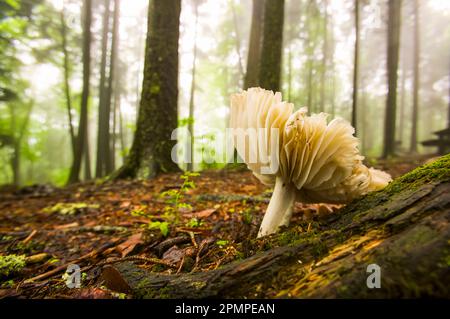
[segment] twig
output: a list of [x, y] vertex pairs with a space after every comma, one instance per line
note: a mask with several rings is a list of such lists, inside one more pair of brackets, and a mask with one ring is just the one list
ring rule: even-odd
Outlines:
[[37, 230], [33, 230], [22, 242], [22, 244], [26, 244], [34, 237], [37, 232]]
[[104, 245], [98, 249], [93, 251], [78, 258], [62, 265], [54, 269], [39, 275], [31, 278], [24, 281], [24, 283], [29, 283], [40, 280], [45, 279], [57, 274], [62, 271], [67, 269], [69, 265], [78, 263], [84, 260], [95, 256], [102, 253], [103, 252], [107, 249], [116, 244], [120, 239], [118, 239]]

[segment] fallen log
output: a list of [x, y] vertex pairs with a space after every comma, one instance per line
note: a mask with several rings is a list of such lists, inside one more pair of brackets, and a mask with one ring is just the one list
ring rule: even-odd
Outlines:
[[[258, 253], [244, 260], [234, 262], [212, 271], [171, 275], [153, 273], [139, 268], [130, 262], [104, 267], [103, 274], [105, 285], [112, 289], [133, 294], [136, 298], [215, 298], [219, 297], [234, 298], [269, 298], [273, 297], [294, 298], [383, 298], [450, 297], [450, 154], [435, 162], [419, 168], [397, 179], [381, 191], [369, 194], [343, 208], [322, 224], [319, 231], [304, 232], [294, 225], [278, 234], [257, 240], [264, 247], [274, 247]], [[379, 289], [370, 284], [374, 274], [379, 276]]]

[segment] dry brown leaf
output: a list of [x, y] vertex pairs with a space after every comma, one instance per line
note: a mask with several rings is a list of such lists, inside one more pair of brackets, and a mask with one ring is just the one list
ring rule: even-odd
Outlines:
[[128, 255], [138, 244], [142, 244], [143, 243], [142, 236], [142, 232], [140, 232], [130, 236], [126, 241], [117, 246], [117, 250], [121, 253], [122, 258]]
[[72, 223], [61, 225], [56, 225], [52, 228], [56, 230], [61, 230], [77, 227], [79, 226], [79, 223], [78, 222], [74, 222]]
[[216, 209], [207, 209], [197, 212], [189, 213], [185, 213], [184, 216], [190, 218], [206, 218], [210, 216], [211, 215], [216, 212]]

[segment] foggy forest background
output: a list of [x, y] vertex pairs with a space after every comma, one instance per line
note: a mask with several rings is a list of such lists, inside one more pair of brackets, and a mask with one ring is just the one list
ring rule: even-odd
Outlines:
[[[450, 39], [450, 1], [446, 0], [355, 0], [285, 0], [284, 5], [280, 88], [284, 99], [294, 103], [297, 108], [307, 105], [312, 113], [323, 112], [342, 117], [353, 123], [361, 142], [360, 149], [369, 161], [385, 155], [405, 156], [434, 153], [437, 149], [423, 146], [419, 142], [433, 138], [433, 132], [447, 127], [449, 103]], [[83, 87], [83, 0], [0, 0], [0, 184], [53, 183], [60, 186], [68, 182], [79, 128]], [[229, 95], [248, 87], [249, 61], [257, 58], [249, 54], [252, 24], [256, 10], [264, 8], [263, 0], [182, 0], [181, 6], [179, 45], [178, 104], [178, 126], [182, 128], [194, 127], [194, 158], [199, 158], [202, 151], [210, 153], [214, 140], [222, 141], [228, 123]], [[88, 151], [84, 153], [80, 178], [85, 180], [104, 177], [121, 166], [131, 147], [142, 90], [149, 0], [92, 0], [90, 43], [90, 77], [86, 127]], [[386, 151], [385, 129], [388, 88], [387, 74], [388, 30], [389, 11], [396, 6], [391, 3], [397, 2], [400, 17], [396, 99], [395, 138], [391, 143], [394, 147]], [[186, 169], [220, 168], [225, 165], [204, 161]], [[181, 144], [186, 141], [186, 134], [179, 134], [178, 139]]]

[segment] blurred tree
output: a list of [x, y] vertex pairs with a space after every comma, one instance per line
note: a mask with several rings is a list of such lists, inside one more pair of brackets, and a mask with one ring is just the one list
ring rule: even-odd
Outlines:
[[178, 52], [181, 0], [168, 0], [166, 1], [150, 1], [148, 12], [148, 24], [142, 93], [134, 140], [129, 154], [123, 166], [112, 175], [113, 178], [148, 177], [164, 172], [180, 171], [177, 164], [172, 161], [171, 154], [175, 141], [170, 141], [173, 130], [177, 128], [178, 71]]
[[275, 91], [280, 91], [281, 71], [282, 48], [283, 40], [284, 5], [284, 0], [265, 0], [263, 36], [260, 67], [259, 84], [262, 88]]
[[83, 50], [82, 48], [83, 56], [83, 83], [79, 123], [77, 138], [76, 149], [71, 168], [68, 183], [74, 183], [79, 181], [80, 172], [83, 155], [85, 156], [85, 177], [89, 177], [90, 165], [89, 157], [88, 134], [88, 107], [89, 97], [90, 75], [90, 68], [91, 60], [90, 56], [91, 46], [91, 33], [92, 7], [92, 0], [84, 0], [83, 5]]
[[357, 123], [358, 101], [358, 82], [359, 70], [358, 72], [359, 66], [359, 52], [360, 30], [360, 4], [359, 0], [354, 0], [354, 13], [355, 33], [354, 56], [353, 80], [352, 112], [351, 121], [352, 126], [355, 128], [355, 137], [357, 134]]
[[400, 30], [401, 0], [389, 0], [388, 5], [388, 18], [387, 39], [388, 43], [387, 50], [387, 63], [388, 85], [388, 92], [386, 104], [383, 153], [381, 157], [386, 158], [395, 155], [395, 135], [396, 113], [397, 85], [399, 52]]
[[186, 168], [189, 172], [193, 170], [194, 154], [194, 145], [195, 141], [194, 134], [194, 109], [195, 89], [196, 81], [195, 83], [196, 75], [197, 47], [198, 18], [198, 0], [193, 0], [193, 6], [195, 18], [194, 29], [193, 53], [192, 68], [192, 73], [190, 93], [189, 104], [188, 130], [190, 137], [186, 142], [186, 149], [189, 149], [190, 158]]
[[[108, 43], [110, 26], [110, 0], [104, 0], [103, 3], [104, 8], [102, 33], [101, 48], [100, 76], [99, 91], [99, 101], [98, 124], [97, 145], [96, 168], [95, 174], [97, 178], [104, 177], [107, 173], [111, 171], [110, 142], [109, 128], [110, 118], [110, 97], [108, 95], [107, 70]], [[109, 70], [112, 70], [112, 65], [109, 65]], [[109, 97], [109, 104], [108, 101], [108, 96]]]
[[253, 0], [251, 27], [247, 60], [247, 66], [244, 81], [244, 89], [247, 89], [251, 87], [256, 87], [260, 85], [259, 80], [260, 67], [261, 59], [261, 51], [263, 30], [264, 12], [264, 2], [267, 0]]
[[109, 66], [110, 64], [110, 71], [108, 79], [108, 86], [106, 104], [107, 102], [107, 113], [111, 113], [111, 105], [113, 102], [112, 115], [112, 134], [107, 133], [112, 137], [108, 141], [110, 140], [110, 152], [108, 155], [110, 158], [106, 173], [109, 174], [115, 169], [116, 139], [116, 124], [117, 120], [116, 118], [119, 107], [121, 90], [119, 78], [117, 75], [118, 63], [118, 58], [119, 49], [118, 51], [119, 40], [120, 0], [114, 0], [114, 7], [113, 22], [110, 59]]
[[328, 46], [329, 46], [328, 35], [328, 27], [329, 29], [328, 22], [328, 0], [324, 0], [323, 5], [323, 35], [322, 58], [321, 76], [320, 85], [320, 106], [319, 110], [323, 112], [325, 111], [326, 89], [326, 77], [328, 69], [328, 55], [329, 51]]
[[419, 0], [414, 0], [414, 48], [413, 52], [414, 56], [413, 67], [413, 105], [411, 122], [411, 130], [410, 153], [417, 153], [418, 117], [419, 105], [419, 98], [420, 76], [419, 72], [420, 58], [420, 27], [419, 4]]

